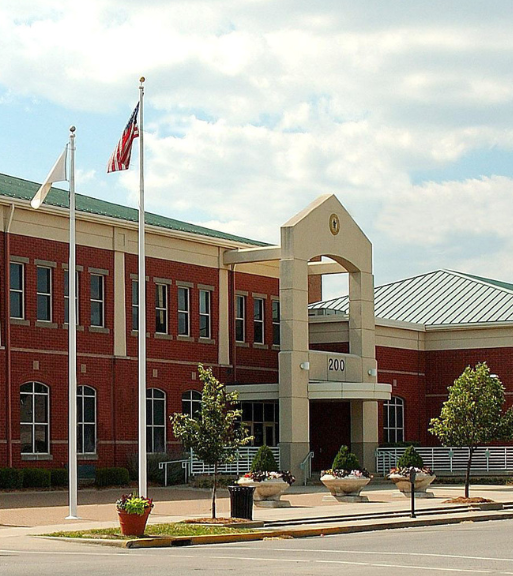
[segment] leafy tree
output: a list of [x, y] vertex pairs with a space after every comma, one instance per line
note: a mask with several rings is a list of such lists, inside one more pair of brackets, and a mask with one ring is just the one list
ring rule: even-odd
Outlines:
[[397, 465], [400, 468], [406, 468], [413, 467], [422, 468], [424, 465], [423, 459], [413, 446], [409, 446], [398, 460]]
[[349, 452], [349, 448], [345, 445], [342, 445], [339, 450], [339, 451], [335, 457], [332, 465], [332, 469], [337, 470], [345, 470], [349, 472], [360, 469], [360, 464], [357, 457], [354, 453]]
[[216, 518], [216, 495], [218, 479], [218, 466], [234, 460], [238, 448], [247, 444], [252, 440], [252, 436], [247, 436], [245, 428], [239, 424], [242, 411], [234, 408], [238, 401], [238, 394], [234, 392], [227, 392], [225, 386], [214, 377], [210, 368], [206, 369], [199, 363], [198, 367], [199, 377], [203, 384], [201, 408], [193, 419], [187, 414], [176, 413], [170, 417], [175, 437], [182, 442], [186, 449], [192, 449], [198, 457], [208, 465], [214, 466], [214, 481], [212, 493], [212, 518]]
[[473, 454], [478, 446], [498, 440], [509, 440], [513, 435], [513, 411], [510, 407], [505, 413], [502, 409], [505, 399], [504, 388], [498, 377], [492, 376], [486, 363], [479, 363], [475, 368], [467, 367], [459, 378], [455, 380], [454, 385], [448, 388], [449, 394], [448, 400], [444, 403], [439, 418], [433, 418], [430, 423], [431, 427], [429, 431], [437, 437], [446, 446], [469, 447], [469, 457], [467, 463], [465, 485], [465, 497], [469, 498], [470, 472]]
[[278, 471], [278, 465], [271, 450], [268, 446], [264, 445], [259, 448], [256, 454], [251, 466], [251, 471], [254, 472], [260, 471], [265, 472], [271, 472]]

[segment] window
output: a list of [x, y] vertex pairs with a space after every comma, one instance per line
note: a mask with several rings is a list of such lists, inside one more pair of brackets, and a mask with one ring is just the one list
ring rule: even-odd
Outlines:
[[166, 452], [166, 438], [165, 413], [166, 397], [164, 392], [158, 389], [151, 388], [146, 391], [147, 443], [147, 449], [148, 453], [161, 453]]
[[393, 397], [388, 401], [384, 401], [384, 411], [383, 415], [384, 431], [384, 442], [404, 442], [404, 399], [397, 397]]
[[200, 392], [192, 390], [182, 393], [182, 413], [194, 418], [196, 417], [201, 408], [201, 400], [202, 396]]
[[[64, 295], [65, 317], [65, 323], [69, 323], [69, 274], [68, 270], [64, 270]], [[79, 325], [79, 301], [78, 297], [79, 291], [79, 275], [76, 271], [75, 282], [75, 305], [76, 321]]]
[[273, 335], [273, 345], [280, 346], [280, 304], [279, 300], [272, 300], [272, 313]]
[[77, 453], [82, 454], [96, 454], [96, 391], [92, 387], [86, 386], [79, 386], [77, 389]]
[[20, 388], [20, 432], [21, 454], [49, 454], [49, 389], [46, 385], [36, 382], [24, 383]]
[[168, 286], [164, 284], [156, 284], [155, 310], [156, 314], [156, 326], [155, 330], [157, 333], [166, 334], [168, 333]]
[[23, 319], [24, 317], [24, 268], [23, 264], [17, 263], [10, 263], [10, 318]]
[[279, 426], [278, 422], [279, 414], [279, 407], [278, 403], [273, 401], [259, 402], [249, 402], [241, 401], [242, 417], [242, 421], [249, 429], [250, 435], [254, 436], [253, 445], [258, 446], [265, 444], [269, 446], [277, 446], [279, 439]]
[[138, 281], [134, 280], [132, 282], [132, 331], [138, 331], [139, 325], [139, 292]]
[[190, 318], [189, 314], [190, 304], [190, 293], [189, 288], [185, 287], [178, 287], [178, 335], [185, 336], [190, 336]]
[[52, 317], [51, 296], [52, 283], [51, 272], [51, 268], [47, 267], [37, 266], [37, 321], [43, 321], [50, 322]]
[[91, 326], [98, 327], [104, 327], [104, 275], [91, 274]]
[[245, 340], [245, 297], [241, 295], [236, 295], [236, 308], [235, 331], [235, 338], [236, 342], [244, 342]]
[[206, 290], [199, 290], [199, 309], [200, 331], [200, 338], [211, 339], [211, 292]]
[[264, 344], [264, 339], [265, 335], [264, 328], [264, 300], [261, 298], [254, 298], [254, 342], [260, 344]]

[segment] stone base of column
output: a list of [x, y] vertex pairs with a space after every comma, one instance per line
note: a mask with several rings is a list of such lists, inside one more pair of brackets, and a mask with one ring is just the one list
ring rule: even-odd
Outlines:
[[308, 442], [279, 442], [280, 452], [280, 468], [283, 470], [288, 470], [296, 477], [296, 482], [301, 483], [303, 482], [303, 472], [300, 467], [300, 465], [310, 451], [310, 447]]
[[375, 460], [375, 451], [379, 444], [376, 442], [351, 442], [351, 451], [358, 457], [361, 466], [365, 468], [370, 472], [375, 472], [376, 463]]

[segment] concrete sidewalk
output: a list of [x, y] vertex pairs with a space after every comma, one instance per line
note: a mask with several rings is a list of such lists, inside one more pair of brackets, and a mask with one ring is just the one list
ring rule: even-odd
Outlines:
[[[65, 520], [68, 513], [66, 491], [52, 492], [26, 492], [0, 493], [0, 538], [16, 535], [40, 534], [61, 530], [85, 529], [118, 525], [115, 502], [124, 490], [118, 489], [103, 490], [87, 489], [80, 490], [78, 499], [80, 520]], [[269, 521], [298, 521], [316, 525], [317, 519], [328, 527], [331, 519], [337, 524], [355, 524], [358, 515], [366, 514], [406, 512], [410, 510], [410, 501], [399, 493], [391, 484], [375, 483], [363, 490], [369, 499], [369, 503], [350, 503], [324, 502], [323, 497], [329, 494], [323, 486], [292, 486], [282, 498], [291, 501], [291, 508], [268, 509], [254, 508], [254, 519]], [[150, 523], [172, 522], [194, 517], [210, 517], [210, 491], [182, 487], [154, 487], [149, 490], [149, 495], [154, 498], [155, 507], [149, 519]], [[430, 508], [439, 508], [442, 515], [455, 506], [448, 504], [442, 504], [443, 500], [463, 495], [463, 486], [435, 485], [432, 490], [436, 498], [416, 500], [416, 508], [420, 511]], [[471, 486], [471, 496], [479, 496], [499, 502], [513, 502], [513, 486], [483, 486]], [[229, 495], [227, 490], [220, 490], [217, 499], [218, 516], [229, 517]], [[343, 520], [334, 520], [339, 516], [349, 517]], [[364, 522], [372, 522], [372, 518]]]

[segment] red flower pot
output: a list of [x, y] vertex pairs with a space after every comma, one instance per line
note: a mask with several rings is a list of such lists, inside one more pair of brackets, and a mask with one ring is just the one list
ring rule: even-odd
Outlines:
[[145, 508], [144, 514], [140, 515], [136, 514], [129, 514], [123, 511], [118, 511], [121, 533], [126, 536], [143, 536], [145, 529], [148, 517], [151, 511], [151, 507]]

